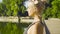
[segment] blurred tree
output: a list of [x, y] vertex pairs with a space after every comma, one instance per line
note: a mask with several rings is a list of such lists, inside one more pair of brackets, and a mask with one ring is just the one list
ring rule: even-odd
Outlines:
[[4, 4], [2, 3], [0, 3], [0, 16], [5, 16], [6, 13], [5, 12], [6, 8]]
[[[23, 5], [24, 0], [1, 0], [4, 2], [0, 3], [0, 16], [18, 16], [20, 15], [18, 14], [24, 13], [25, 9], [26, 9]], [[60, 18], [60, 0], [49, 0], [50, 2], [48, 3], [52, 6], [47, 7], [47, 10], [46, 8], [43, 14], [43, 17], [46, 18], [52, 17], [56, 18]], [[0, 23], [0, 33], [3, 34], [23, 34], [23, 29], [21, 25], [22, 24], [18, 24], [6, 23]], [[22, 13], [20, 13], [20, 12], [21, 12]]]
[[52, 5], [52, 14], [53, 16], [53, 13], [56, 18], [60, 18], [60, 0], [55, 0], [51, 3]]
[[[14, 23], [0, 23], [0, 32], [1, 34], [23, 34], [23, 29], [22, 26], [20, 25], [19, 27], [18, 24], [16, 24], [16, 23], [14, 24]], [[21, 26], [21, 27], [20, 26]]]
[[[23, 5], [24, 0], [1, 0], [4, 2], [0, 3], [0, 16], [18, 16], [18, 18], [20, 14], [17, 14], [20, 12], [24, 13], [25, 9], [25, 7]], [[23, 34], [23, 29], [21, 25], [22, 24], [17, 23], [19, 24], [7, 23], [1, 23], [0, 21], [0, 33], [3, 34]]]
[[[17, 13], [22, 12], [23, 13], [25, 11], [26, 8], [23, 5], [24, 0], [2, 0], [3, 1], [2, 4], [0, 3], [0, 5], [2, 5], [3, 9], [5, 8], [5, 10], [2, 11], [2, 12], [4, 11], [4, 13], [3, 14], [7, 15], [7, 16], [17, 16], [17, 15], [20, 15]], [[0, 9], [1, 11], [2, 9]], [[0, 7], [0, 8], [2, 8]], [[3, 5], [2, 5], [3, 4]]]
[[43, 16], [45, 18], [60, 18], [60, 0], [51, 0], [49, 4], [52, 6], [46, 7], [48, 8], [44, 11]]

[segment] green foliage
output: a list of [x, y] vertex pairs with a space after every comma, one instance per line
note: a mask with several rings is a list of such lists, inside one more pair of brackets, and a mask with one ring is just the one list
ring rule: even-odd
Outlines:
[[[0, 3], [0, 16], [11, 16], [12, 14], [13, 16], [17, 16], [18, 12], [22, 11], [22, 13], [24, 13], [25, 9], [27, 9], [23, 5], [24, 0], [3, 0], [3, 2], [2, 3]], [[21, 24], [14, 24], [14, 23], [0, 23], [0, 34], [23, 34], [23, 27], [21, 26]], [[49, 4], [51, 4], [52, 5], [52, 7], [47, 7], [47, 9], [45, 9], [45, 11], [44, 11], [43, 16], [44, 18], [60, 18], [60, 0], [50, 0]], [[23, 25], [24, 27], [25, 25]], [[26, 26], [27, 26], [27, 25]]]
[[53, 18], [51, 17], [56, 18], [60, 18], [60, 0], [54, 0], [51, 2], [49, 3], [53, 6], [52, 7], [48, 7], [44, 12], [43, 17], [45, 18], [49, 18], [49, 17]]
[[[23, 34], [23, 30], [22, 26], [18, 26], [18, 24], [14, 23], [16, 24], [12, 23], [1, 23], [0, 21], [0, 33], [3, 34]], [[19, 25], [20, 25], [20, 24], [19, 23]]]
[[[1, 0], [4, 2], [0, 3], [0, 16], [18, 16], [18, 12], [20, 12], [20, 11], [24, 13], [25, 9], [25, 5], [24, 7], [23, 4], [24, 0]], [[14, 23], [16, 24], [12, 23], [1, 23], [0, 21], [0, 34], [23, 34], [23, 29], [21, 25], [22, 24], [18, 24]]]
[[[17, 16], [17, 15], [19, 11], [24, 12], [25, 11], [25, 7], [23, 5], [24, 0], [1, 0], [4, 2], [0, 3], [0, 16], [2, 13], [2, 16], [6, 15], [4, 16], [9, 16], [14, 15], [12, 16]], [[3, 12], [4, 10], [4, 14]]]
[[2, 3], [0, 3], [0, 15], [3, 15], [1, 16], [5, 15], [5, 11], [3, 11], [7, 9], [6, 8], [4, 4]]
[[24, 23], [26, 24], [20, 23], [15, 23], [7, 22], [9, 23], [3, 22], [5, 23], [1, 22], [0, 23], [0, 34], [23, 34], [24, 30], [24, 28], [25, 28], [30, 24], [28, 24]]

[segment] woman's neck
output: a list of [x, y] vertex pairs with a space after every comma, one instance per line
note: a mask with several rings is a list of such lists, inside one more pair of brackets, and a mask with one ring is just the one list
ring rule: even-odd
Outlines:
[[35, 14], [33, 23], [39, 21], [41, 21], [41, 17], [37, 15], [36, 16]]

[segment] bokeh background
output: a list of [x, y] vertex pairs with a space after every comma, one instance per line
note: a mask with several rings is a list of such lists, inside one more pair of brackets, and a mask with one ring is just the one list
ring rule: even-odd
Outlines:
[[[24, 17], [28, 16], [28, 14], [26, 10], [26, 7], [24, 5], [25, 0], [0, 0], [0, 17], [3, 16], [7, 16], [7, 17], [12, 16], [16, 17], [14, 16], [20, 17]], [[17, 23], [5, 22], [0, 22], [0, 34], [23, 34], [24, 30], [24, 28], [25, 28], [30, 24]], [[53, 18], [59, 18], [60, 20], [60, 0], [48, 0], [48, 4], [46, 4], [46, 6], [44, 10], [43, 15], [42, 15], [44, 19]]]

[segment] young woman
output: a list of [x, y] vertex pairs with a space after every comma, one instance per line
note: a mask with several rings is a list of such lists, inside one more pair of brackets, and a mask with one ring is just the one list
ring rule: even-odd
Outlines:
[[43, 27], [42, 18], [41, 13], [42, 15], [42, 11], [44, 8], [44, 3], [47, 1], [43, 0], [45, 1], [41, 0], [29, 0], [29, 1], [27, 9], [29, 16], [33, 17], [34, 18], [34, 22], [33, 20], [32, 24], [29, 25], [27, 29], [24, 33], [25, 34], [43, 34]]

